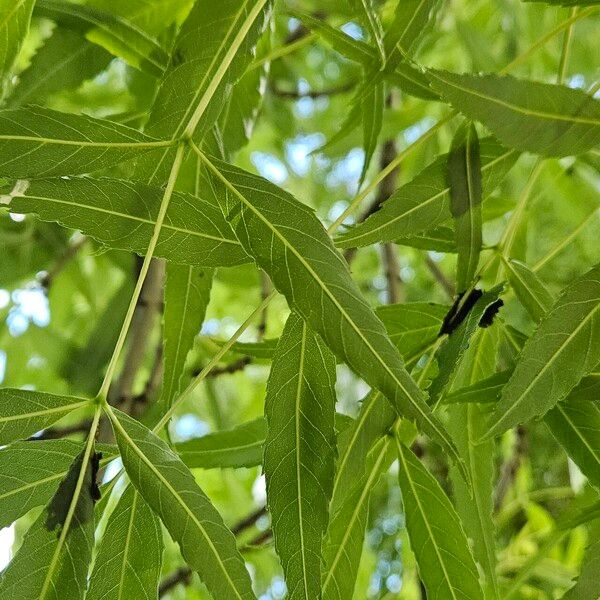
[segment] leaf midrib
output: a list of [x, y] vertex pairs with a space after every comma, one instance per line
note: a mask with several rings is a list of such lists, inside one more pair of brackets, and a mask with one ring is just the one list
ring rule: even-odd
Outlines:
[[70, 412], [91, 402], [87, 400], [82, 400], [84, 401], [62, 405], [61, 406], [28, 413], [22, 413], [15, 415], [11, 415], [0, 417], [0, 424], [9, 422], [38, 417], [59, 412]]

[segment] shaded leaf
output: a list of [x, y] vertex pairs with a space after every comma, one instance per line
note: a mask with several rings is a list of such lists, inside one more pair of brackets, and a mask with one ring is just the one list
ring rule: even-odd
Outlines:
[[530, 269], [525, 263], [514, 259], [504, 260], [508, 280], [516, 295], [532, 318], [538, 323], [550, 309], [554, 301], [551, 295], [548, 291], [535, 272]]
[[474, 278], [477, 270], [482, 243], [482, 214], [481, 209], [482, 195], [481, 162], [478, 136], [473, 124], [460, 127], [452, 142], [452, 146], [448, 156], [448, 180], [450, 191], [450, 205], [455, 227], [458, 251], [457, 266], [457, 290], [461, 292], [465, 291]]

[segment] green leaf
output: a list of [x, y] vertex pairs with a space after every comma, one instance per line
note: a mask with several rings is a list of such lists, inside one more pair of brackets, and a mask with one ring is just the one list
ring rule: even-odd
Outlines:
[[512, 369], [508, 369], [503, 371], [496, 373], [471, 385], [454, 390], [444, 396], [444, 401], [449, 404], [470, 403], [490, 403], [496, 401], [503, 387], [512, 375]]
[[361, 175], [359, 181], [361, 186], [366, 175], [373, 156], [377, 148], [383, 121], [383, 115], [385, 103], [385, 91], [383, 83], [379, 83], [367, 89], [369, 91], [360, 98], [361, 119], [363, 127], [363, 147], [365, 154]]
[[352, 597], [363, 547], [364, 536], [368, 518], [370, 494], [383, 472], [389, 467], [393, 458], [391, 438], [385, 436], [372, 450], [367, 457], [362, 477], [356, 481], [355, 486], [331, 518], [324, 544], [324, 568], [322, 580], [322, 600], [346, 600]]
[[595, 396], [588, 399], [572, 399], [568, 396], [565, 401], [559, 403], [545, 415], [544, 421], [556, 439], [593, 485], [600, 488], [600, 407]]
[[6, 78], [10, 75], [15, 59], [19, 53], [29, 28], [31, 16], [35, 0], [0, 0], [0, 38], [2, 41], [0, 44], [0, 99], [4, 94], [4, 89]]
[[[229, 89], [243, 74], [252, 59], [254, 48], [270, 13], [271, 0], [228, 0], [218, 3], [208, 0], [198, 0], [180, 29], [171, 53], [171, 60], [162, 80], [146, 126], [147, 133], [160, 138], [178, 139], [184, 134], [200, 143], [217, 120], [229, 93]], [[174, 154], [167, 149], [150, 155], [138, 165], [137, 178], [149, 182], [163, 182], [170, 169]]]
[[261, 178], [216, 160], [207, 164], [215, 175], [214, 183], [218, 200], [236, 235], [246, 250], [269, 275], [276, 288], [285, 295], [291, 307], [305, 319], [312, 330], [321, 335], [331, 349], [368, 383], [382, 392], [400, 414], [416, 421], [421, 430], [442, 445], [450, 458], [456, 457], [456, 452], [446, 433], [425, 402], [424, 395], [404, 368], [399, 354], [387, 336], [384, 326], [367, 304], [350, 276], [347, 264], [336, 250], [315, 214], [289, 194]]
[[490, 427], [485, 437], [489, 438], [498, 435], [510, 427], [544, 414], [567, 395], [572, 388], [600, 362], [600, 266], [596, 266], [569, 286], [563, 293], [548, 314], [543, 318], [534, 334], [525, 345], [513, 374], [504, 388], [500, 399], [490, 420]]
[[421, 579], [427, 591], [428, 600], [444, 600], [465, 598], [483, 600], [483, 594], [478, 579], [478, 572], [471, 553], [467, 539], [455, 510], [437, 481], [426, 469], [413, 453], [396, 438], [399, 463], [399, 479], [406, 519], [406, 525], [412, 549], [415, 554]]
[[15, 440], [27, 438], [37, 432], [48, 427], [69, 413], [77, 409], [90, 404], [90, 400], [67, 396], [61, 396], [27, 390], [5, 388], [0, 390], [0, 444], [6, 444]]
[[181, 381], [187, 356], [195, 337], [200, 331], [208, 305], [214, 272], [209, 269], [205, 269], [168, 263], [166, 273], [166, 284], [164, 298], [163, 337], [163, 353], [164, 375], [160, 400], [167, 409], [181, 390]]
[[[378, 52], [368, 44], [355, 39], [338, 29], [331, 26], [324, 21], [307, 14], [292, 11], [290, 12], [312, 30], [317, 32], [332, 48], [343, 56], [364, 66], [370, 74], [365, 83], [365, 88], [374, 83], [371, 77], [374, 68], [379, 66], [379, 59]], [[407, 93], [423, 99], [435, 99], [439, 97], [432, 91], [427, 77], [419, 70], [408, 63], [398, 62], [394, 68], [383, 72], [384, 78], [400, 88]]]
[[62, 90], [74, 89], [107, 68], [112, 58], [106, 51], [86, 41], [76, 32], [61, 28], [56, 28], [52, 35], [36, 53], [32, 59], [30, 66], [19, 75], [17, 84], [10, 96], [7, 104], [11, 107], [32, 103], [41, 104], [51, 95]]
[[562, 156], [582, 154], [600, 142], [600, 102], [582, 91], [564, 86], [517, 79], [511, 76], [458, 74], [442, 71], [430, 70], [431, 86], [468, 118], [480, 121], [505, 145], [524, 151], [528, 151], [546, 156]]
[[499, 285], [482, 294], [456, 329], [451, 332], [437, 354], [439, 372], [433, 381], [430, 388], [430, 396], [432, 401], [439, 402], [444, 391], [451, 387], [457, 372], [458, 366], [469, 346], [471, 339], [478, 329], [487, 325], [483, 319], [489, 308], [498, 306], [498, 298], [504, 287]]
[[111, 600], [156, 598], [162, 563], [163, 543], [160, 521], [134, 487], [128, 486], [114, 508], [108, 520], [96, 555], [86, 600]]
[[504, 263], [509, 282], [519, 300], [536, 323], [539, 323], [545, 315], [551, 308], [554, 301], [551, 295], [548, 291], [535, 272], [530, 269], [525, 263], [514, 259], [506, 260], [505, 258]]
[[120, 411], [114, 410], [110, 416], [124, 466], [132, 482], [149, 505], [159, 516], [174, 540], [179, 544], [182, 555], [191, 567], [199, 573], [201, 579], [215, 598], [226, 600], [254, 599], [249, 576], [242, 558], [237, 549], [234, 536], [224, 524], [220, 515], [196, 482], [194, 477], [178, 456], [159, 438], [140, 423]]
[[[0, 169], [3, 175], [14, 178], [45, 177], [79, 174], [103, 169], [140, 155], [154, 148], [164, 146], [171, 143], [158, 141], [134, 129], [106, 120], [96, 119], [83, 115], [73, 115], [34, 106], [0, 111]], [[0, 203], [7, 203], [7, 198], [1, 197]]]
[[[0, 191], [7, 194], [0, 197], [0, 202], [8, 206], [10, 210], [19, 213], [35, 213], [43, 220], [56, 221], [67, 227], [78, 229], [109, 247], [132, 251], [141, 254], [145, 252], [153, 232], [163, 192], [160, 188], [148, 186], [142, 183], [111, 179], [73, 178], [59, 178], [44, 180], [34, 180], [25, 184], [11, 183], [0, 187]], [[205, 200], [183, 192], [174, 192], [171, 199], [160, 234], [155, 255], [176, 263], [207, 267], [236, 265], [249, 260], [218, 207]], [[10, 189], [19, 192], [11, 194]]]
[[61, 483], [49, 504], [33, 524], [25, 536], [22, 544], [3, 574], [0, 584], [0, 596], [4, 598], [48, 600], [82, 600], [85, 594], [88, 568], [91, 558], [94, 539], [94, 501], [91, 493], [95, 471], [85, 453], [81, 452], [72, 464], [66, 477]]
[[523, 0], [526, 2], [542, 2], [549, 5], [564, 6], [594, 6], [599, 4], [599, 0]]
[[470, 124], [459, 128], [452, 142], [452, 146], [448, 156], [448, 182], [450, 190], [450, 206], [455, 226], [458, 252], [457, 265], [457, 292], [464, 292], [474, 279], [477, 270], [482, 243], [482, 214], [481, 210], [482, 190], [481, 162], [478, 135], [474, 125]]
[[160, 77], [167, 66], [168, 56], [166, 52], [155, 39], [125, 19], [89, 6], [84, 6], [58, 0], [38, 0], [36, 4], [36, 14], [49, 18], [63, 26], [71, 28], [85, 35], [89, 40], [98, 44], [114, 55], [124, 60], [133, 66], [141, 69], [156, 77]]
[[[336, 245], [341, 248], [360, 247], [379, 242], [394, 241], [402, 243], [402, 239], [430, 229], [451, 219], [450, 204], [450, 188], [447, 181], [447, 155], [442, 155], [417, 175], [413, 180], [401, 187], [374, 213], [362, 223], [352, 227], [336, 238]], [[490, 137], [480, 142], [481, 167], [483, 198], [489, 196], [504, 178], [519, 156], [515, 151], [505, 149]]]
[[288, 319], [280, 339], [271, 369], [265, 402], [265, 415], [269, 426], [265, 446], [264, 469], [267, 489], [267, 500], [277, 552], [281, 560], [290, 599], [310, 599], [319, 597], [321, 588], [321, 542], [326, 530], [329, 514], [328, 510], [334, 475], [335, 442], [334, 425], [335, 403], [335, 358], [308, 328], [301, 318], [292, 313]]
[[[471, 545], [476, 562], [480, 565], [484, 576], [482, 583], [486, 598], [500, 599], [500, 595], [496, 572], [496, 548], [492, 515], [493, 510], [495, 462], [495, 445], [493, 439], [478, 445], [474, 444], [484, 431], [486, 410], [475, 403], [449, 407], [449, 418], [448, 427], [469, 471], [473, 484], [472, 488], [467, 487], [454, 468], [450, 472], [456, 509]], [[483, 329], [478, 329], [473, 338], [461, 361], [454, 381], [455, 385], [465, 386], [481, 381], [495, 372], [497, 355], [500, 338], [500, 329], [496, 325]]]
[[267, 433], [267, 423], [262, 417], [226, 430], [218, 431], [201, 437], [183, 442], [176, 443], [174, 447], [185, 464], [191, 468], [228, 468], [253, 467], [261, 464], [264, 452], [263, 447]]
[[60, 483], [66, 476], [72, 463], [82, 450], [82, 444], [67, 440], [41, 440], [36, 442], [26, 441], [16, 442], [0, 450], [0, 528], [6, 527], [35, 507], [46, 504], [54, 494]]
[[372, 0], [349, 0], [350, 7], [354, 14], [359, 15], [369, 34], [372, 41], [378, 50], [381, 62], [385, 61], [385, 52], [383, 42], [383, 31], [376, 8]]
[[585, 551], [583, 562], [580, 573], [576, 585], [572, 588], [563, 596], [563, 600], [588, 600], [600, 597], [600, 578], [598, 578], [598, 572], [600, 572], [600, 527], [597, 522], [591, 531], [590, 542]]

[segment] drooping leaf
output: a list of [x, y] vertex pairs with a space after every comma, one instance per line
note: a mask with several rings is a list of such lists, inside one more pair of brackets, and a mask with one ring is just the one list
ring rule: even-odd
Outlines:
[[74, 410], [90, 404], [90, 400], [67, 396], [61, 396], [28, 390], [5, 388], [0, 390], [0, 444], [6, 444], [19, 439], [24, 439], [49, 426]]
[[[476, 403], [449, 407], [449, 428], [469, 471], [473, 485], [471, 489], [466, 486], [458, 473], [453, 468], [450, 472], [456, 509], [470, 541], [475, 560], [480, 566], [484, 576], [482, 584], [485, 598], [501, 599], [496, 572], [496, 547], [494, 525], [492, 517], [494, 492], [495, 450], [494, 439], [478, 445], [474, 444], [484, 431], [486, 410]], [[472, 385], [494, 374], [496, 368], [497, 354], [500, 338], [500, 330], [498, 326], [492, 326], [484, 329], [479, 328], [475, 333], [460, 363], [454, 382], [455, 387]]]
[[504, 261], [508, 280], [517, 297], [535, 322], [539, 323], [540, 321], [551, 308], [554, 301], [547, 289], [536, 274], [524, 263], [514, 259]]
[[600, 142], [600, 102], [582, 91], [564, 86], [517, 79], [511, 76], [458, 74], [442, 71], [428, 71], [432, 87], [450, 102], [468, 118], [480, 121], [504, 144], [510, 147], [547, 156], [563, 156], [580, 154], [590, 149]]
[[126, 598], [156, 598], [162, 563], [163, 543], [160, 521], [135, 488], [129, 486], [124, 492], [109, 517], [98, 550], [91, 576], [86, 600], [122, 600]]
[[160, 77], [167, 65], [168, 55], [158, 42], [145, 32], [126, 20], [108, 12], [102, 11], [90, 6], [75, 4], [58, 0], [37, 0], [36, 5], [36, 14], [52, 19], [63, 26], [71, 28], [85, 35], [89, 40], [99, 44], [114, 55], [123, 59], [133, 66], [141, 69], [156, 77]]
[[[146, 126], [148, 134], [162, 138], [177, 139], [185, 134], [200, 143], [217, 120], [227, 98], [229, 88], [241, 77], [252, 58], [254, 47], [265, 24], [270, 11], [271, 0], [226, 0], [217, 4], [209, 0], [198, 0], [180, 29], [171, 54], [171, 60], [162, 80]], [[168, 149], [151, 154], [138, 164], [136, 177], [150, 183], [164, 181], [173, 161], [174, 153]]]
[[19, 75], [17, 83], [8, 100], [9, 108], [32, 103], [41, 104], [52, 94], [62, 90], [74, 89], [87, 80], [97, 75], [108, 66], [112, 58], [108, 52], [86, 41], [76, 32], [62, 28], [56, 28], [52, 35], [36, 53], [32, 59], [30, 66]]
[[335, 441], [334, 430], [335, 398], [335, 359], [327, 347], [317, 339], [300, 317], [292, 313], [288, 319], [278, 345], [271, 369], [265, 402], [265, 414], [268, 425], [268, 433], [265, 445], [264, 470], [267, 489], [267, 500], [277, 552], [281, 560], [290, 599], [318, 598], [321, 590], [321, 543], [328, 523], [330, 498], [334, 474]]
[[[146, 250], [154, 228], [163, 192], [160, 188], [123, 180], [82, 178], [35, 180], [21, 185], [16, 194], [9, 191], [18, 188], [18, 182], [0, 186], [0, 191], [9, 193], [0, 197], [0, 203], [7, 205], [10, 210], [19, 213], [35, 213], [43, 220], [56, 221], [68, 227], [77, 229], [110, 247], [131, 251], [143, 254]], [[156, 256], [181, 264], [210, 267], [235, 265], [249, 260], [218, 207], [207, 201], [182, 192], [173, 192], [155, 252]]]
[[89, 564], [91, 559], [94, 539], [94, 501], [92, 493], [94, 471], [90, 459], [83, 463], [85, 455], [83, 451], [72, 463], [66, 476], [60, 484], [51, 501], [30, 528], [14, 558], [3, 573], [0, 583], [0, 593], [1, 597], [43, 600], [82, 600], [85, 594]]
[[596, 266], [569, 286], [540, 323], [536, 331], [525, 345], [513, 374], [503, 389], [501, 397], [490, 419], [490, 425], [486, 437], [492, 437], [519, 423], [544, 414], [558, 402], [564, 399], [574, 386], [600, 362], [600, 267]]
[[[405, 237], [420, 233], [451, 219], [450, 204], [450, 190], [446, 176], [447, 155], [442, 155], [426, 168], [410, 182], [400, 188], [374, 213], [362, 223], [349, 229], [336, 238], [336, 245], [341, 248], [353, 247], [388, 241], [400, 241]], [[506, 175], [516, 160], [518, 155], [515, 151], [505, 149], [492, 139], [488, 138], [480, 141], [481, 166], [483, 199], [490, 195]]]
[[9, 76], [15, 60], [21, 48], [29, 28], [31, 16], [35, 0], [0, 0], [0, 38], [2, 42], [0, 45], [0, 99], [5, 95], [5, 83], [7, 76]]
[[193, 344], [194, 338], [200, 331], [208, 305], [214, 272], [209, 269], [201, 269], [190, 266], [183, 266], [168, 262], [166, 274], [166, 284], [164, 298], [165, 304], [163, 322], [163, 359], [164, 369], [163, 384], [160, 401], [168, 408], [181, 389], [181, 380], [187, 355]]
[[289, 194], [264, 179], [213, 159], [209, 162], [205, 157], [214, 179], [217, 198], [235, 233], [245, 249], [269, 275], [274, 284], [286, 297], [291, 307], [304, 317], [312, 330], [321, 335], [331, 349], [358, 374], [385, 395], [399, 413], [417, 422], [419, 428], [441, 444], [452, 459], [456, 451], [448, 440], [448, 435], [427, 406], [423, 394], [404, 368], [398, 352], [388, 338], [383, 325], [367, 304], [350, 276], [347, 265], [333, 245], [314, 213]]
[[450, 190], [450, 205], [455, 227], [458, 251], [457, 266], [457, 288], [458, 292], [464, 292], [473, 280], [477, 269], [482, 243], [482, 215], [481, 208], [482, 196], [481, 163], [479, 142], [475, 126], [471, 124], [460, 128], [455, 135], [448, 157], [448, 182]]
[[[4, 110], [0, 111], [0, 169], [3, 175], [15, 178], [37, 178], [87, 173], [112, 166], [118, 163], [138, 156], [152, 149], [170, 143], [158, 141], [136, 130], [114, 122], [81, 115], [68, 114], [35, 106], [24, 108]], [[7, 203], [3, 196], [2, 202]]]
[[324, 545], [324, 567], [322, 581], [322, 600], [344, 600], [352, 598], [362, 552], [365, 530], [368, 518], [370, 493], [381, 475], [390, 464], [393, 458], [391, 438], [385, 436], [372, 450], [368, 456], [365, 464], [364, 473], [356, 482], [352, 490], [331, 517]]
[[427, 597], [431, 600], [442, 600], [466, 598], [483, 600], [483, 593], [478, 580], [478, 574], [469, 545], [458, 516], [448, 498], [436, 480], [410, 450], [396, 438], [399, 463], [398, 471], [408, 534], [419, 568], [420, 576], [427, 591]]
[[183, 557], [194, 570], [198, 572], [203, 582], [214, 597], [225, 600], [255, 599], [248, 574], [241, 556], [236, 548], [235, 539], [208, 498], [197, 484], [193, 475], [176, 454], [159, 438], [140, 423], [120, 411], [114, 410], [111, 419], [125, 468], [132, 482], [149, 505], [159, 516], [174, 540], [178, 542]]
[[229, 430], [218, 431], [198, 438], [174, 444], [175, 449], [185, 464], [192, 468], [226, 468], [253, 467], [261, 464], [263, 456], [263, 447], [267, 433], [267, 423], [262, 417], [248, 422]]

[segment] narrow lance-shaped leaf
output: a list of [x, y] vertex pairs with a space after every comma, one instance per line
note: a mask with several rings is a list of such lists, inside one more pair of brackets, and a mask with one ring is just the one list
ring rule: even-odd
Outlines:
[[53, 31], [52, 35], [36, 53], [32, 58], [29, 67], [19, 75], [17, 83], [8, 100], [8, 106], [12, 108], [22, 105], [34, 103], [40, 105], [52, 94], [62, 90], [75, 89], [85, 81], [95, 76], [108, 67], [112, 59], [111, 55], [103, 49], [84, 40], [79, 33], [58, 27]]
[[587, 600], [600, 597], [600, 578], [597, 576], [600, 571], [600, 523], [596, 522], [591, 531], [590, 540], [585, 552], [580, 574], [575, 585], [563, 596], [563, 600]]
[[[592, 374], [582, 379], [578, 385], [572, 390], [564, 401], [559, 402], [545, 415], [544, 420], [553, 435], [593, 485], [600, 486], [600, 408]], [[538, 276], [524, 264], [517, 261], [505, 261], [509, 278], [513, 280], [515, 292], [532, 317], [537, 321], [541, 320], [551, 308], [554, 301], [550, 293]]]
[[[480, 565], [484, 576], [483, 587], [486, 598], [501, 599], [496, 572], [496, 550], [494, 524], [492, 517], [494, 492], [495, 450], [494, 439], [481, 444], [475, 443], [484, 431], [486, 409], [479, 405], [473, 403], [449, 407], [449, 429], [466, 464], [473, 482], [472, 489], [467, 487], [455, 469], [450, 470], [456, 509], [471, 544], [475, 560]], [[454, 382], [455, 387], [471, 385], [495, 373], [497, 354], [500, 338], [500, 329], [497, 324], [486, 328], [478, 328], [459, 366]]]
[[226, 468], [253, 467], [261, 464], [264, 452], [263, 448], [267, 433], [267, 423], [262, 417], [228, 430], [219, 431], [197, 438], [175, 444], [174, 448], [185, 464], [192, 468]]
[[[144, 254], [152, 235], [158, 215], [162, 191], [159, 187], [153, 187], [137, 182], [109, 179], [84, 178], [62, 178], [12, 182], [0, 188], [0, 204], [19, 214], [35, 213], [43, 220], [58, 222], [67, 227], [77, 229], [109, 247]], [[210, 267], [240, 264], [250, 260], [233, 233], [218, 207], [205, 200], [183, 192], [174, 192], [167, 210], [154, 255], [179, 264]]]
[[389, 466], [393, 459], [393, 444], [390, 437], [386, 436], [375, 446], [366, 458], [363, 474], [356, 482], [353, 488], [331, 517], [327, 535], [324, 545], [324, 566], [322, 584], [322, 600], [345, 600], [352, 598], [361, 557], [369, 510], [370, 493], [382, 474]]
[[122, 600], [128, 598], [151, 599], [157, 597], [159, 580], [161, 572], [163, 546], [162, 531], [159, 519], [134, 487], [129, 486], [124, 492], [114, 508], [107, 522], [96, 556], [88, 590], [85, 600]]
[[362, 21], [369, 33], [372, 43], [376, 46], [382, 63], [385, 59], [385, 52], [383, 42], [383, 31], [377, 10], [372, 0], [349, 0], [350, 7], [355, 13], [360, 16]]
[[[448, 155], [442, 155], [417, 175], [413, 180], [401, 187], [374, 213], [362, 223], [351, 228], [336, 238], [336, 245], [341, 248], [360, 247], [379, 242], [394, 241], [402, 243], [402, 239], [430, 229], [452, 218], [450, 207], [450, 189], [447, 179], [447, 163]], [[481, 167], [483, 198], [489, 196], [504, 178], [518, 157], [517, 151], [505, 149], [490, 137], [480, 141]]]
[[284, 294], [290, 306], [304, 318], [313, 331], [321, 335], [331, 349], [358, 374], [385, 395], [399, 413], [415, 421], [423, 432], [442, 444], [451, 459], [456, 456], [456, 451], [443, 428], [425, 402], [424, 395], [403, 367], [399, 354], [388, 338], [383, 325], [368, 305], [350, 276], [347, 264], [335, 249], [329, 237], [313, 212], [283, 190], [263, 179], [219, 161], [212, 162], [205, 158], [214, 176], [215, 193], [223, 211], [245, 249], [269, 275], [276, 288]]
[[385, 92], [383, 83], [379, 83], [371, 87], [368, 92], [360, 100], [363, 129], [363, 146], [365, 154], [360, 180], [360, 185], [362, 185], [373, 156], [376, 150], [382, 126], [385, 101], [384, 92]]
[[225, 600], [239, 600], [254, 599], [250, 579], [242, 558], [237, 549], [234, 536], [224, 524], [221, 517], [208, 498], [197, 484], [193, 475], [180, 459], [162, 440], [140, 423], [120, 411], [114, 410], [110, 415], [124, 466], [133, 484], [153, 510], [158, 514], [174, 540], [178, 542], [183, 557], [199, 575], [213, 597]]
[[558, 402], [564, 399], [574, 386], [600, 362], [600, 266], [596, 266], [569, 286], [563, 293], [548, 314], [543, 318], [534, 334], [525, 345], [513, 374], [504, 388], [500, 399], [490, 420], [490, 427], [485, 437], [492, 437], [515, 425], [544, 414]]
[[60, 396], [35, 391], [6, 388], [0, 390], [0, 444], [6, 444], [12, 441], [26, 438], [47, 427], [71, 412], [77, 409], [90, 404], [90, 400], [67, 396]]
[[437, 481], [427, 470], [414, 454], [396, 438], [399, 463], [398, 471], [407, 528], [412, 549], [415, 554], [421, 579], [427, 591], [427, 597], [431, 600], [458, 600], [464, 598], [471, 600], [483, 599], [483, 593], [478, 580], [478, 572], [471, 553], [467, 539], [455, 510]]
[[88, 570], [94, 541], [94, 495], [95, 461], [83, 450], [72, 464], [65, 479], [61, 482], [51, 501], [30, 528], [14, 558], [4, 572], [0, 584], [0, 596], [4, 598], [15, 598], [45, 600], [82, 600], [85, 594]]
[[453, 140], [451, 149], [448, 155], [448, 182], [450, 190], [450, 205], [455, 227], [458, 251], [457, 266], [457, 290], [461, 292], [465, 291], [472, 281], [477, 269], [482, 243], [482, 218], [481, 205], [482, 199], [481, 162], [478, 136], [474, 125], [470, 124], [459, 128]]
[[164, 371], [163, 384], [160, 400], [168, 408], [181, 389], [181, 380], [187, 355], [193, 344], [194, 338], [200, 331], [208, 305], [214, 272], [209, 269], [201, 269], [189, 266], [183, 266], [168, 262], [166, 273], [166, 283], [164, 299], [165, 304], [163, 322], [163, 357]]
[[0, 45], [0, 100], [5, 92], [4, 87], [7, 76], [9, 76], [14, 62], [21, 48], [29, 28], [31, 16], [35, 0], [0, 0], [0, 38], [2, 42]]
[[[252, 59], [254, 47], [270, 12], [271, 0], [226, 0], [216, 3], [211, 0], [197, 0], [180, 30], [171, 53], [171, 60], [162, 80], [145, 130], [150, 134], [162, 138], [179, 139], [184, 133], [199, 143], [217, 120], [226, 100], [229, 88], [241, 77]], [[174, 153], [167, 149], [150, 155], [138, 164], [136, 178], [149, 182], [164, 182], [172, 164]]]
[[[36, 178], [79, 174], [107, 168], [125, 160], [132, 159], [156, 147], [163, 147], [171, 143], [159, 141], [136, 130], [114, 122], [81, 115], [68, 114], [35, 106], [0, 111], [0, 170], [5, 177], [20, 178]], [[0, 202], [7, 203], [3, 196]]]
[[509, 76], [459, 74], [430, 70], [431, 86], [470, 119], [478, 120], [497, 136], [500, 141], [510, 147], [547, 156], [561, 156], [582, 154], [600, 142], [600, 102], [581, 90], [559, 85], [522, 80]]
[[311, 599], [320, 597], [321, 545], [327, 525], [329, 514], [328, 510], [334, 474], [335, 439], [334, 430], [335, 398], [335, 358], [300, 317], [292, 313], [288, 319], [280, 340], [271, 369], [265, 402], [265, 414], [268, 425], [268, 433], [265, 445], [264, 470], [267, 488], [267, 500], [277, 552], [281, 560], [290, 599]]
[[116, 56], [156, 77], [160, 77], [167, 65], [168, 55], [156, 40], [130, 22], [111, 13], [102, 11], [90, 6], [79, 5], [58, 0], [38, 0], [36, 4], [36, 14], [49, 18], [64, 26], [73, 28], [87, 35], [88, 39], [97, 43]]

